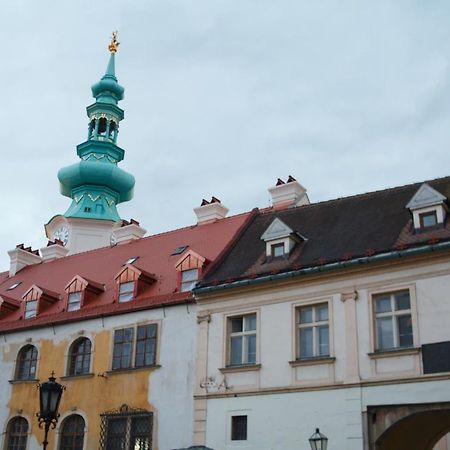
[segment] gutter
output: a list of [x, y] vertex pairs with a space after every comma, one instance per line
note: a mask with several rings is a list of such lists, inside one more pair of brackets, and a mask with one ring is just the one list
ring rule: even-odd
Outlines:
[[194, 296], [207, 293], [246, 286], [256, 285], [267, 282], [293, 278], [300, 276], [341, 269], [372, 263], [396, 259], [403, 257], [418, 255], [430, 252], [450, 249], [450, 241], [447, 241], [419, 247], [410, 248], [403, 250], [390, 251], [370, 256], [366, 256], [346, 261], [341, 261], [323, 264], [286, 272], [264, 276], [252, 279], [248, 278], [228, 283], [224, 283], [213, 286], [200, 287], [193, 289]]

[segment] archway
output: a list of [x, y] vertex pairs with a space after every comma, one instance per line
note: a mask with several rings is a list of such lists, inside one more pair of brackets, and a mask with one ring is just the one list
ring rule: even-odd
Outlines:
[[[369, 450], [433, 450], [435, 446], [450, 430], [450, 403], [444, 403], [401, 405], [387, 405], [372, 407], [368, 407]], [[446, 449], [441, 441], [440, 447]]]

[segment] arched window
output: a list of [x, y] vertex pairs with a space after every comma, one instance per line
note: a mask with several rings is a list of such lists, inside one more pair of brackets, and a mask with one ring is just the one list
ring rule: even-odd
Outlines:
[[104, 135], [106, 131], [107, 125], [107, 119], [103, 117], [99, 119], [98, 131], [98, 135]]
[[69, 416], [62, 422], [60, 430], [60, 437], [59, 450], [83, 450], [84, 438], [85, 423], [84, 419], [79, 415], [75, 414]]
[[22, 417], [16, 417], [11, 419], [7, 427], [6, 450], [26, 450], [27, 443], [28, 423], [26, 419]]
[[88, 374], [90, 370], [91, 348], [91, 341], [87, 338], [82, 337], [78, 339], [71, 345], [69, 353], [68, 375], [75, 375]]
[[37, 349], [32, 345], [27, 345], [21, 349], [18, 354], [16, 369], [16, 379], [21, 380], [32, 380], [36, 379], [36, 370], [38, 355]]

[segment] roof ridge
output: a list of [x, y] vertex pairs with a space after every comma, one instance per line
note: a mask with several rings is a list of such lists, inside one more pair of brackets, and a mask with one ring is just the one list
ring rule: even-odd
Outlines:
[[260, 209], [261, 214], [265, 214], [271, 212], [280, 212], [296, 210], [300, 209], [306, 209], [311, 207], [320, 206], [334, 202], [364, 197], [370, 197], [382, 193], [388, 193], [394, 191], [400, 191], [411, 187], [415, 185], [421, 185], [425, 183], [432, 183], [437, 181], [446, 180], [446, 179], [450, 180], [450, 176], [446, 176], [422, 181], [418, 181], [403, 185], [361, 193], [319, 201], [314, 203], [307, 204], [284, 209], [280, 209], [278, 210], [271, 207]]

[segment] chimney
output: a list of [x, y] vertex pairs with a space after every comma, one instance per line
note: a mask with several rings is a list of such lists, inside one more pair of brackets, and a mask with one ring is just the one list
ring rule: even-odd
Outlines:
[[69, 253], [69, 249], [63, 245], [63, 241], [56, 239], [53, 241], [48, 241], [47, 246], [40, 249], [40, 252], [42, 256], [42, 261], [46, 262], [60, 258], [65, 257]]
[[290, 207], [301, 206], [309, 204], [309, 199], [304, 187], [290, 175], [286, 182], [278, 178], [276, 185], [268, 189], [272, 199], [272, 206], [276, 209], [282, 209]]
[[225, 218], [229, 210], [224, 206], [222, 205], [220, 200], [213, 196], [210, 202], [204, 199], [199, 207], [194, 208], [194, 211], [197, 217], [197, 224], [199, 225], [212, 222], [221, 219]]
[[147, 230], [141, 227], [138, 221], [131, 219], [129, 221], [123, 220], [120, 228], [113, 229], [112, 237], [113, 235], [112, 242], [119, 244], [123, 244], [135, 240], [142, 238], [146, 234]]
[[18, 244], [15, 249], [8, 251], [8, 254], [10, 258], [10, 265], [9, 276], [13, 276], [22, 269], [27, 266], [40, 263], [42, 259], [39, 255], [38, 250], [32, 250], [31, 247], [24, 247], [24, 244]]

